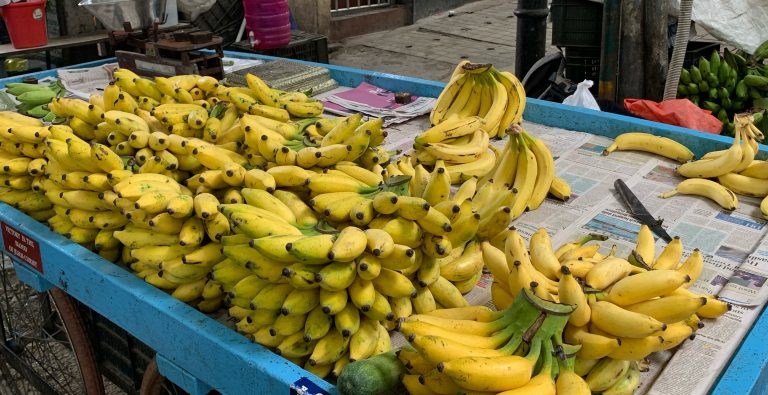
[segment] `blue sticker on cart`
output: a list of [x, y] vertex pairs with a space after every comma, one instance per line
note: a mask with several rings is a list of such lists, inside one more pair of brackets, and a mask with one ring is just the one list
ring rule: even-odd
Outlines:
[[312, 382], [309, 378], [303, 377], [290, 385], [290, 395], [331, 395], [326, 391], [325, 391], [320, 387], [316, 384]]

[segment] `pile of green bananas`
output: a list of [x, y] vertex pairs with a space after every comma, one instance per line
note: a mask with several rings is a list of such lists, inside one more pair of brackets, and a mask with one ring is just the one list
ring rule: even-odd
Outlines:
[[37, 118], [41, 118], [48, 122], [53, 122], [57, 117], [49, 110], [47, 106], [54, 98], [64, 96], [66, 91], [58, 79], [57, 80], [47, 85], [41, 84], [21, 83], [23, 82], [6, 84], [6, 92], [11, 95], [15, 96], [15, 99], [21, 103], [16, 106], [18, 112], [22, 114]]
[[[732, 136], [734, 132], [733, 115], [756, 106], [764, 109], [767, 107], [762, 99], [768, 97], [768, 65], [764, 65], [764, 60], [768, 55], [768, 41], [758, 48], [753, 56], [741, 51], [732, 52], [726, 48], [722, 55], [717, 51], [713, 51], [709, 58], [700, 57], [696, 64], [687, 69], [682, 69], [678, 91], [678, 98], [687, 98], [700, 107], [709, 111], [723, 122], [723, 134]], [[763, 124], [759, 122], [758, 126], [764, 131], [768, 130], [762, 128]]]

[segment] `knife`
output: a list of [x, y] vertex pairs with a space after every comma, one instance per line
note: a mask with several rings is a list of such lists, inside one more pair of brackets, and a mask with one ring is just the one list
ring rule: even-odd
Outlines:
[[656, 219], [644, 206], [636, 196], [625, 183], [622, 179], [616, 179], [614, 183], [615, 188], [624, 201], [631, 214], [639, 221], [649, 227], [651, 231], [660, 237], [668, 243], [673, 239], [665, 230], [662, 226], [663, 219]]

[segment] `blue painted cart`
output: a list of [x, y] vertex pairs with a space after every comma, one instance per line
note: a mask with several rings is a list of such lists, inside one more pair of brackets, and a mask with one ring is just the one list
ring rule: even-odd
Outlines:
[[[295, 383], [315, 383], [318, 392], [337, 393], [333, 385], [315, 376], [203, 314], [146, 283], [129, 272], [59, 235], [49, 231], [47, 227], [5, 204], [0, 203], [0, 221], [3, 228], [10, 226], [39, 247], [40, 258], [28, 262], [14, 261], [18, 278], [39, 291], [58, 287], [157, 351], [160, 372], [191, 394], [204, 394], [213, 388], [224, 394], [286, 394]], [[525, 119], [532, 122], [611, 137], [626, 131], [642, 131], [672, 138], [688, 146], [699, 156], [708, 151], [726, 148], [733, 139], [637, 119], [576, 108], [529, 98], [525, 112]], [[768, 362], [768, 315], [763, 311], [710, 393], [727, 395], [768, 393], [768, 376], [765, 372]], [[312, 64], [330, 69], [332, 77], [344, 86], [355, 86], [364, 81], [395, 91], [407, 91], [417, 95], [437, 97], [444, 83], [322, 64]], [[251, 54], [227, 53], [232, 56], [270, 60], [275, 58]], [[115, 60], [108, 59], [71, 67], [91, 67]], [[0, 80], [0, 86], [21, 80], [22, 76]], [[38, 78], [55, 75], [55, 69], [34, 74]], [[768, 152], [768, 147], [762, 146], [761, 153]]]

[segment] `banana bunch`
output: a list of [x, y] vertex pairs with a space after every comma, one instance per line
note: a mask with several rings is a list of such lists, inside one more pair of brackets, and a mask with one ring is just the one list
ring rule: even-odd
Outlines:
[[[482, 119], [481, 129], [490, 137], [503, 137], [508, 126], [521, 123], [525, 104], [525, 93], [521, 82], [511, 72], [499, 72], [490, 64], [479, 64], [462, 61], [456, 67], [449, 81], [439, 96], [430, 115], [431, 125], [437, 125], [457, 118], [462, 119], [476, 116]], [[465, 145], [467, 150], [475, 149], [479, 143], [474, 145], [446, 142], [449, 146], [438, 145], [426, 150], [426, 154], [453, 155], [460, 153]], [[433, 137], [438, 137], [440, 133], [431, 133]], [[467, 158], [466, 154], [460, 158]]]
[[361, 113], [339, 119], [330, 130], [318, 129], [316, 122], [317, 118], [311, 118], [294, 122], [282, 122], [259, 116], [244, 114], [239, 121], [245, 133], [245, 143], [250, 154], [261, 156], [265, 160], [281, 166], [297, 166], [307, 169], [315, 167], [325, 168], [342, 161], [355, 161], [362, 158], [365, 154], [382, 143], [385, 134], [382, 130], [383, 119], [375, 118], [361, 123]]
[[97, 143], [92, 145], [77, 136], [68, 125], [51, 125], [43, 141], [47, 161], [39, 187], [53, 204], [56, 215], [48, 220], [49, 225], [53, 231], [64, 235], [72, 240], [97, 252], [106, 259], [116, 261], [121, 255], [121, 245], [113, 238], [113, 232], [123, 227], [129, 222], [120, 212], [118, 208], [103, 199], [104, 194], [111, 191], [114, 183], [131, 172], [124, 170], [124, 161], [106, 146]]
[[734, 136], [735, 124], [734, 116], [741, 111], [760, 106], [752, 105], [757, 101], [767, 96], [768, 86], [768, 68], [764, 64], [768, 44], [764, 43], [752, 55], [742, 51], [732, 52], [726, 48], [721, 56], [720, 51], [713, 51], [709, 57], [700, 57], [697, 62], [687, 69], [682, 69], [678, 89], [678, 98], [687, 98], [698, 106], [709, 111], [723, 123], [722, 134]]
[[539, 139], [532, 136], [517, 126], [513, 126], [510, 130], [510, 137], [490, 172], [477, 181], [477, 192], [472, 200], [473, 209], [479, 213], [481, 218], [480, 237], [488, 241], [503, 232], [510, 222], [529, 210], [534, 210], [539, 207], [548, 193], [562, 200], [567, 200], [570, 195], [570, 188], [566, 182], [555, 175], [554, 160], [547, 146]]
[[54, 215], [52, 204], [40, 189], [44, 171], [47, 166], [47, 161], [44, 156], [45, 147], [42, 140], [51, 132], [40, 121], [34, 118], [8, 111], [1, 111], [0, 116], [0, 179], [0, 200], [26, 213], [39, 221], [44, 221]]
[[430, 128], [416, 137], [414, 147], [414, 156], [418, 163], [433, 167], [437, 161], [444, 161], [453, 176], [452, 182], [456, 184], [472, 177], [483, 177], [494, 167], [497, 158], [489, 143], [489, 135], [483, 128], [485, 120], [478, 116], [464, 118], [454, 117]]
[[763, 140], [763, 135], [754, 125], [752, 115], [737, 114], [735, 118], [735, 136], [732, 145], [726, 150], [708, 152], [701, 159], [685, 163], [678, 167], [677, 172], [688, 179], [681, 182], [673, 190], [660, 194], [661, 198], [668, 198], [677, 194], [697, 195], [708, 198], [727, 210], [735, 210], [738, 206], [737, 194], [746, 196], [764, 198], [760, 208], [764, 216], [768, 215], [768, 203], [765, 199], [768, 194], [768, 185], [765, 181], [764, 161], [755, 159], [759, 149], [758, 140]]
[[437, 310], [431, 313], [414, 315], [401, 321], [397, 327], [416, 351], [401, 349], [397, 354], [410, 374], [403, 377], [403, 383], [410, 393], [437, 393], [442, 394], [465, 393], [537, 394], [574, 393], [589, 394], [589, 388], [584, 380], [573, 372], [574, 358], [580, 347], [563, 343], [562, 333], [574, 306], [545, 301], [527, 289], [521, 291], [509, 307], [500, 311], [493, 311], [481, 306]]
[[653, 353], [676, 347], [701, 327], [701, 318], [716, 318], [730, 310], [730, 305], [709, 295], [695, 293], [687, 289], [700, 277], [705, 259], [699, 250], [694, 250], [683, 260], [683, 246], [680, 238], [674, 238], [657, 256], [654, 238], [649, 228], [643, 224], [638, 234], [636, 247], [627, 259], [616, 257], [612, 252], [607, 256], [599, 253], [599, 244], [585, 244], [593, 240], [604, 241], [605, 237], [589, 235], [554, 249], [545, 228], [533, 233], [528, 245], [516, 229], [510, 229], [500, 247], [487, 241], [482, 243], [485, 263], [494, 277], [491, 292], [493, 302], [500, 310], [516, 304], [522, 289], [546, 300], [575, 306], [564, 329], [563, 340], [567, 343], [581, 346], [576, 355], [576, 374], [583, 377], [592, 392], [603, 392], [615, 386], [634, 389], [637, 384], [637, 372], [627, 373], [636, 368], [631, 361], [640, 361]]
[[15, 99], [21, 103], [16, 106], [17, 111], [21, 114], [36, 118], [52, 121], [55, 117], [48, 108], [48, 104], [55, 98], [63, 95], [65, 91], [61, 84], [58, 80], [47, 85], [24, 83], [10, 83], [6, 85], [6, 92], [11, 95], [15, 96]]

